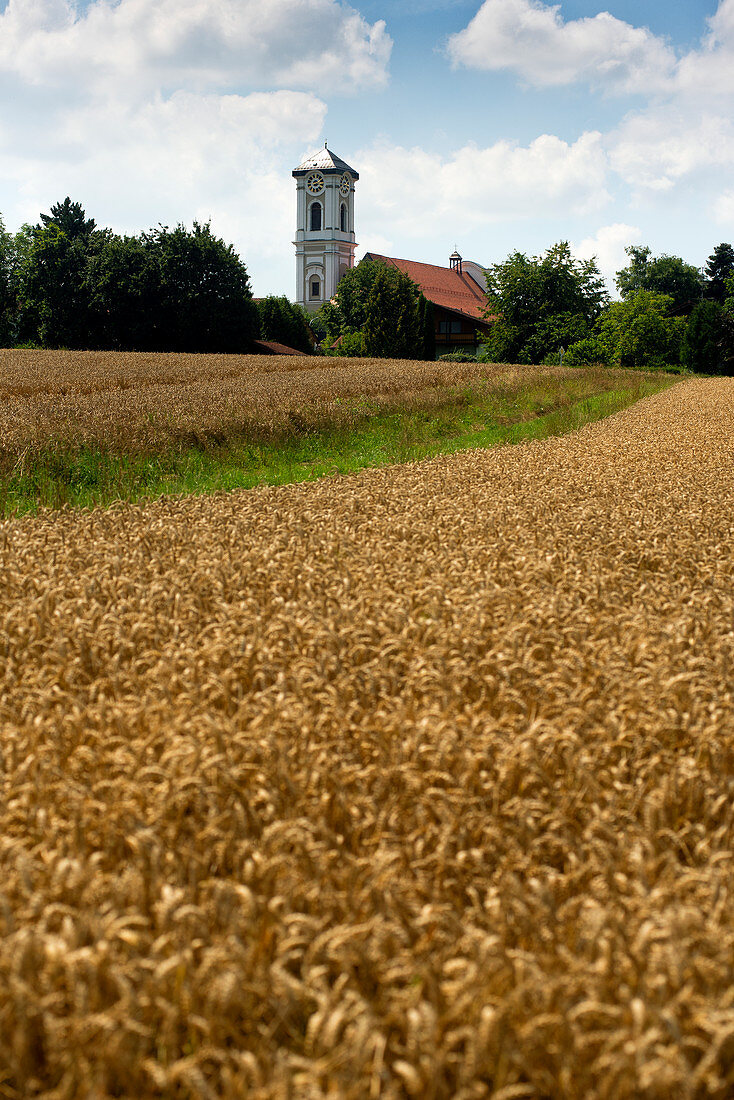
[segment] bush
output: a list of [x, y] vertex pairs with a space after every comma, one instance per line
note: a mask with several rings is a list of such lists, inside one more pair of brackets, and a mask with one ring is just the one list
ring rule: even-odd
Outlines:
[[331, 356], [340, 357], [364, 357], [366, 353], [365, 348], [364, 338], [361, 332], [357, 331], [345, 331], [338, 339], [337, 343], [326, 349], [326, 354]]
[[605, 365], [607, 360], [607, 354], [606, 350], [595, 336], [591, 336], [578, 341], [568, 347], [563, 359], [563, 364], [569, 366], [576, 366]]

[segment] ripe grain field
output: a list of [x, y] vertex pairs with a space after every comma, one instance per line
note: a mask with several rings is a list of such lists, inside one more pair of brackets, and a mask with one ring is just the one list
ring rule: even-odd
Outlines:
[[559, 380], [568, 384], [568, 400], [598, 391], [603, 384], [640, 381], [641, 372], [517, 367], [484, 363], [420, 363], [410, 360], [336, 359], [308, 356], [220, 355], [34, 350], [0, 350], [0, 463], [59, 444], [95, 444], [127, 451], [157, 451], [169, 444], [225, 437], [234, 432], [249, 432], [260, 438], [298, 427], [309, 430], [326, 424], [350, 426], [370, 412], [415, 406], [426, 408], [455, 397], [462, 386], [484, 382], [497, 387], [501, 396], [516, 393], [520, 388]]
[[337, 1098], [727, 1098], [734, 1095], [734, 560], [734, 380], [692, 380], [564, 437], [283, 487], [5, 520], [1, 524], [0, 1095], [7, 1097]]

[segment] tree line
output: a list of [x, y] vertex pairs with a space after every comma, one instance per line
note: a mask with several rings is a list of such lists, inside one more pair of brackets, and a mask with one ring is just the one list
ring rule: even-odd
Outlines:
[[[80, 204], [68, 198], [13, 235], [0, 223], [0, 345], [187, 352], [242, 352], [254, 349], [257, 338], [281, 343], [300, 351], [355, 356], [432, 360], [436, 355], [434, 308], [407, 274], [379, 261], [363, 262], [343, 275], [335, 297], [312, 316], [283, 296], [253, 300], [247, 268], [232, 247], [212, 233], [210, 224], [155, 228], [133, 237], [98, 228]], [[560, 242], [538, 257], [516, 252], [487, 270], [487, 318], [491, 324], [480, 357], [497, 362], [528, 363], [605, 364], [636, 368], [686, 368], [705, 373], [734, 373], [734, 248], [725, 242], [716, 246], [702, 272], [675, 255], [654, 256], [646, 245], [627, 247], [628, 264], [616, 274], [619, 301], [611, 300], [595, 260], [577, 260], [566, 242]]]
[[67, 198], [42, 215], [37, 225], [25, 225], [14, 235], [7, 232], [0, 218], [0, 346], [24, 346], [186, 352], [242, 352], [255, 350], [254, 339], [277, 342], [303, 352], [419, 359], [435, 357], [433, 308], [409, 277], [382, 264], [363, 264], [345, 274], [336, 301], [325, 304], [314, 318], [282, 295], [254, 300], [246, 267], [232, 247], [212, 233], [210, 224], [193, 223], [193, 228], [160, 226], [133, 237], [98, 228], [79, 203]]
[[210, 224], [193, 223], [193, 228], [160, 226], [133, 237], [98, 228], [80, 204], [68, 197], [40, 216], [39, 223], [10, 235], [0, 219], [0, 346], [26, 346], [180, 352], [241, 352], [251, 350], [255, 339], [277, 340], [298, 350], [311, 351], [313, 342], [304, 313], [283, 297], [254, 301], [246, 267], [233, 248], [212, 233]]
[[568, 242], [560, 242], [541, 256], [531, 257], [518, 252], [488, 269], [488, 316], [493, 322], [484, 347], [490, 361], [535, 364], [563, 361], [571, 366], [598, 363], [645, 369], [685, 367], [698, 372], [734, 374], [734, 250], [728, 242], [717, 245], [702, 272], [674, 255], [653, 256], [647, 246], [629, 246], [626, 250], [630, 262], [616, 274], [616, 285], [621, 300], [611, 301], [595, 260], [576, 260], [571, 254]]

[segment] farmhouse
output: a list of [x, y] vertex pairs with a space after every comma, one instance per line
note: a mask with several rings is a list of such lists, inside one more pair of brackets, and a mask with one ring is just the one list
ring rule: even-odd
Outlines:
[[451, 255], [449, 268], [367, 252], [361, 262], [379, 261], [397, 268], [412, 279], [420, 288], [425, 297], [433, 303], [436, 327], [436, 346], [439, 354], [459, 350], [475, 353], [478, 349], [479, 335], [489, 331], [489, 324], [483, 313], [486, 306], [486, 283], [483, 269], [473, 261], [464, 261], [457, 251]]
[[[355, 266], [355, 185], [360, 173], [325, 147], [309, 155], [292, 173], [296, 183], [297, 202], [296, 253], [296, 301], [310, 312], [314, 312], [335, 295], [340, 280], [347, 270]], [[489, 331], [489, 323], [484, 316], [486, 283], [483, 268], [473, 261], [465, 261], [456, 250], [450, 258], [449, 268], [367, 252], [361, 262], [382, 262], [397, 268], [411, 278], [434, 307], [436, 328], [436, 345], [439, 353], [458, 350], [477, 352], [480, 335]]]

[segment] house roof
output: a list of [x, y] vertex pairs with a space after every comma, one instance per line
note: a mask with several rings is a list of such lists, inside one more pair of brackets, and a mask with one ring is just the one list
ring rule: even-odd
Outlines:
[[366, 253], [363, 259], [379, 261], [397, 268], [412, 279], [420, 288], [425, 297], [435, 305], [486, 324], [488, 320], [484, 313], [486, 306], [486, 295], [472, 277], [465, 273], [461, 274], [453, 269], [371, 253]]
[[275, 355], [286, 355], [303, 356], [304, 352], [298, 350], [274, 341], [252, 340], [253, 349], [256, 354]]
[[330, 150], [326, 146], [309, 155], [292, 173], [294, 177], [315, 169], [325, 172], [349, 172], [356, 181], [360, 174]]

